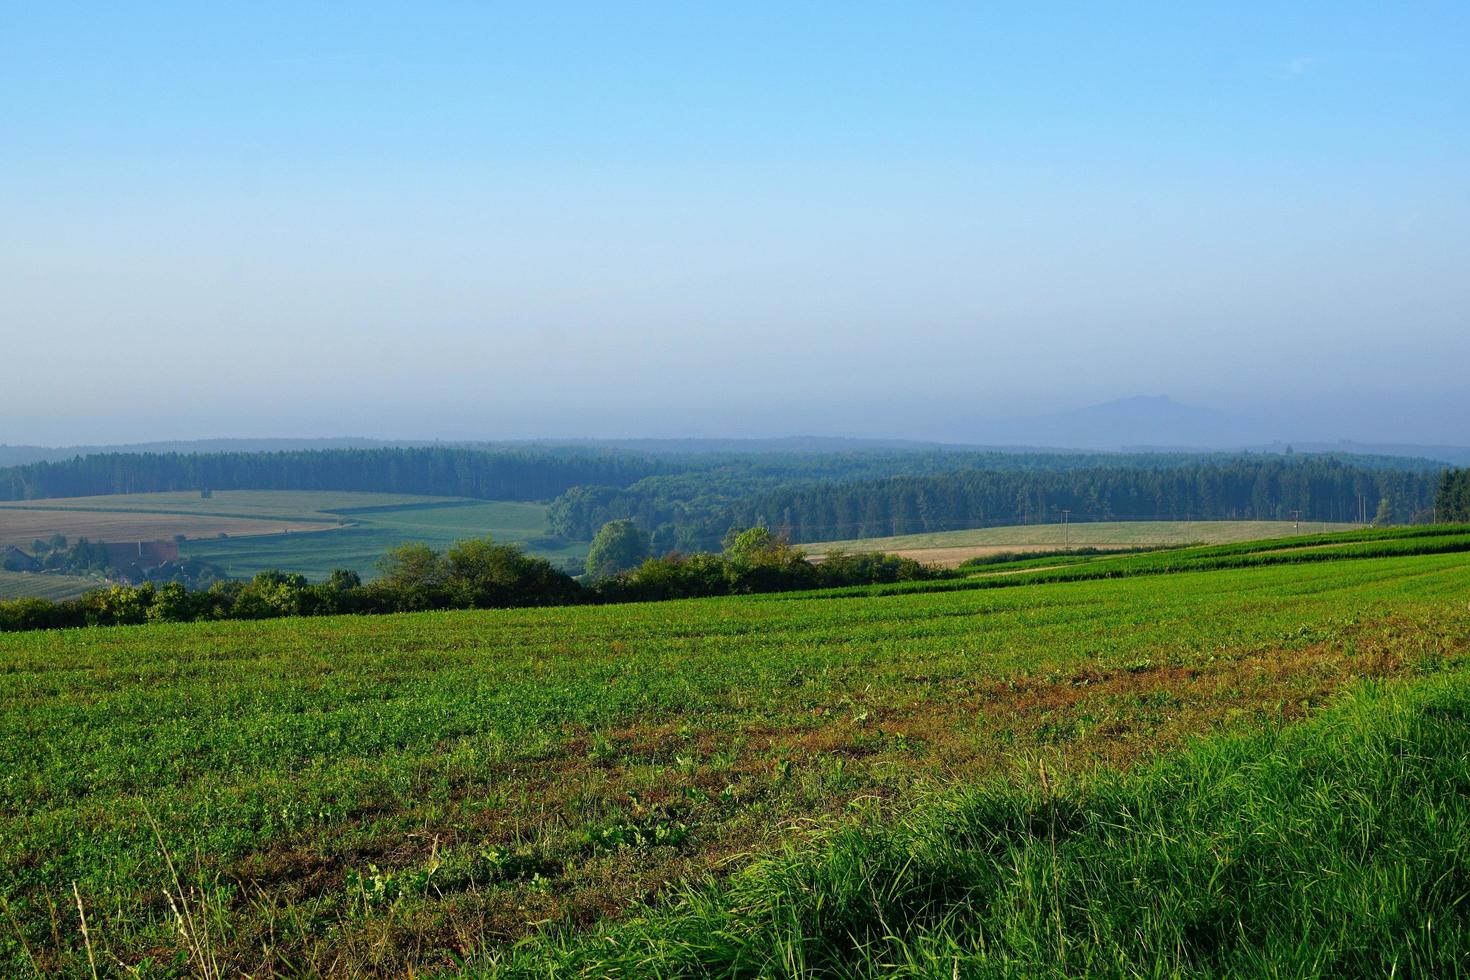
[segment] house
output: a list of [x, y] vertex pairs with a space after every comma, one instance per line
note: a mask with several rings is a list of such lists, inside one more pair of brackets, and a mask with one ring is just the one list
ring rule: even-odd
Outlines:
[[122, 572], [139, 573], [171, 561], [177, 561], [179, 557], [178, 545], [175, 541], [158, 540], [127, 543], [102, 543], [106, 553], [108, 566]]
[[14, 545], [3, 548], [3, 560], [0, 560], [0, 566], [9, 571], [32, 572], [40, 572], [43, 567], [41, 561]]

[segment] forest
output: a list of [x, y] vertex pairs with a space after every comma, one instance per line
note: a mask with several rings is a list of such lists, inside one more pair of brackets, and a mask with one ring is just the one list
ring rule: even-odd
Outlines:
[[804, 542], [950, 530], [994, 524], [1042, 523], [1062, 519], [1064, 510], [1070, 520], [1185, 519], [1288, 519], [1342, 521], [1408, 522], [1428, 518], [1437, 491], [1438, 469], [1402, 467], [1403, 460], [1318, 455], [1182, 456], [1164, 454], [1145, 457], [1093, 457], [1009, 456], [990, 467], [844, 481], [820, 480], [761, 486], [731, 473], [718, 484], [707, 473], [695, 488], [685, 476], [655, 476], [624, 487], [576, 487], [556, 499], [549, 516], [554, 531], [569, 538], [585, 539], [609, 520], [630, 518], [652, 533], [656, 549], [700, 550], [713, 546], [732, 527], [763, 525], [782, 530], [794, 541]]
[[1437, 521], [1459, 521], [1470, 520], [1470, 468], [1447, 470], [1442, 474], [1435, 502], [1436, 517]]
[[664, 462], [629, 454], [548, 450], [502, 451], [430, 447], [418, 448], [308, 450], [275, 452], [173, 453], [111, 453], [83, 456], [60, 462], [40, 462], [0, 469], [0, 501], [93, 495], [191, 490], [351, 490], [518, 501], [550, 499], [572, 487], [590, 483], [620, 487], [670, 468]]

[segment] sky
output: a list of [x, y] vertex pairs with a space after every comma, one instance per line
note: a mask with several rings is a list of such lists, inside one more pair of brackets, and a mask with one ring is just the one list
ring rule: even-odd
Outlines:
[[0, 3], [0, 443], [69, 444], [231, 436], [333, 436], [466, 439], [819, 434], [964, 439], [975, 421], [1049, 413], [1142, 393], [1266, 419], [1285, 437], [1470, 442], [1470, 3], [1084, 4], [646, 3]]

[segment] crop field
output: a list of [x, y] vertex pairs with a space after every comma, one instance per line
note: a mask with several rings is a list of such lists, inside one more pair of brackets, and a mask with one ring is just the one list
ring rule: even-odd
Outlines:
[[23, 598], [35, 597], [56, 600], [74, 598], [104, 585], [99, 579], [80, 576], [28, 573], [0, 570], [0, 599]]
[[811, 554], [820, 555], [836, 550], [852, 553], [879, 551], [903, 555], [925, 563], [954, 567], [972, 558], [1007, 552], [1022, 553], [1053, 550], [1065, 545], [1106, 549], [1227, 543], [1284, 537], [1315, 531], [1322, 532], [1349, 530], [1359, 525], [1316, 522], [1264, 521], [1170, 521], [1078, 522], [1067, 524], [1018, 525], [921, 534], [808, 543], [801, 546]]
[[[88, 960], [143, 968], [144, 975], [436, 973], [601, 975], [952, 974], [1056, 971], [1117, 973], [1155, 939], [1178, 957], [1208, 941], [1229, 949], [1238, 926], [1199, 918], [1225, 896], [1286, 929], [1294, 920], [1260, 903], [1295, 894], [1258, 876], [1316, 858], [1297, 835], [1315, 819], [1326, 841], [1345, 808], [1421, 799], [1396, 825], [1376, 817], [1382, 853], [1320, 879], [1345, 903], [1365, 868], [1400, 877], [1373, 885], [1408, 916], [1432, 906], [1441, 948], [1409, 936], [1400, 970], [1468, 952], [1465, 833], [1463, 765], [1430, 771], [1385, 764], [1361, 777], [1287, 764], [1318, 742], [1279, 740], [1347, 690], [1365, 706], [1349, 740], [1327, 718], [1319, 738], [1345, 740], [1362, 763], [1409, 749], [1465, 752], [1470, 635], [1470, 540], [1450, 528], [1431, 537], [1368, 532], [1342, 544], [1297, 543], [1301, 563], [1283, 564], [1280, 548], [1244, 546], [1165, 563], [1167, 552], [1101, 560], [1150, 563], [1133, 575], [1076, 581], [962, 580], [891, 595], [884, 588], [612, 606], [106, 628], [0, 635], [0, 973], [86, 973]], [[1013, 889], [973, 907], [996, 918], [970, 921], [923, 904], [962, 888]], [[1136, 923], [1101, 917], [1153, 876], [1164, 883]], [[1025, 827], [983, 845], [976, 829], [1002, 810]], [[1434, 859], [1447, 879], [1404, 872]], [[1181, 842], [1149, 864], [1150, 840]], [[1248, 768], [1280, 750], [1281, 772]], [[1439, 843], [1411, 821], [1443, 821]], [[1304, 792], [1316, 809], [1283, 809]], [[1339, 955], [1366, 955], [1349, 935]]]
[[361, 508], [376, 508], [460, 501], [464, 498], [432, 497], [397, 494], [343, 491], [221, 490], [206, 498], [193, 491], [144, 493], [0, 502], [0, 508], [36, 508], [107, 512], [136, 512], [199, 517], [229, 517], [283, 520], [318, 521], [336, 524], [341, 512]]
[[145, 540], [171, 539], [178, 535], [195, 538], [223, 535], [256, 535], [320, 529], [328, 525], [321, 522], [296, 519], [277, 519], [171, 515], [136, 511], [128, 512], [67, 509], [21, 508], [8, 506], [0, 509], [0, 545], [29, 546], [34, 540], [60, 533], [72, 540], [83, 537], [93, 541], [122, 542]]
[[196, 492], [129, 494], [0, 503], [0, 543], [27, 547], [32, 541], [59, 533], [74, 541], [82, 536], [94, 541], [122, 541], [172, 539], [181, 534], [187, 539], [277, 535], [334, 529], [348, 522], [336, 509], [433, 504], [453, 498], [426, 498], [403, 495], [335, 492], [251, 491], [220, 491], [205, 499]]
[[278, 568], [302, 573], [313, 579], [323, 578], [335, 568], [353, 568], [365, 577], [373, 575], [377, 560], [385, 551], [406, 541], [420, 541], [441, 549], [461, 539], [491, 535], [498, 541], [521, 543], [528, 552], [580, 573], [588, 545], [547, 538], [545, 505], [515, 502], [455, 501], [337, 511], [351, 525], [312, 533], [195, 541], [184, 544], [180, 553], [221, 565], [229, 575], [245, 577], [265, 568]]
[[248, 577], [263, 569], [278, 568], [322, 579], [334, 568], [352, 568], [367, 577], [383, 552], [410, 539], [442, 548], [459, 539], [492, 535], [498, 540], [523, 544], [531, 552], [580, 571], [587, 545], [547, 538], [545, 505], [392, 494], [328, 491], [217, 491], [208, 499], [194, 492], [132, 494], [0, 503], [0, 544], [26, 545], [56, 533], [104, 541], [170, 539], [182, 533], [181, 555], [220, 564], [231, 576]]

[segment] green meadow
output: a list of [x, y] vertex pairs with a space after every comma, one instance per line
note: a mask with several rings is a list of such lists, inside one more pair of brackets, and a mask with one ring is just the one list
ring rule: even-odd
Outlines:
[[389, 549], [408, 541], [421, 541], [441, 550], [461, 539], [490, 536], [499, 541], [523, 544], [528, 552], [544, 557], [561, 567], [580, 573], [586, 555], [587, 543], [570, 543], [548, 536], [545, 504], [517, 502], [447, 501], [381, 506], [341, 508], [330, 513], [348, 525], [319, 531], [188, 541], [181, 546], [181, 554], [218, 564], [232, 577], [247, 577], [267, 567], [299, 572], [314, 580], [324, 578], [335, 568], [351, 568], [366, 578], [374, 574], [377, 561]]
[[1282, 564], [1279, 541], [1162, 564], [1163, 551], [1102, 561], [1152, 563], [1133, 574], [988, 586], [981, 577], [893, 595], [883, 588], [607, 606], [97, 628], [0, 636], [0, 973], [86, 974], [90, 956], [105, 970], [143, 975], [918, 975], [1438, 975], [1470, 953], [1467, 789], [1470, 560], [1456, 528], [1435, 534], [1364, 532], [1329, 547], [1309, 538], [1288, 549], [1319, 558]]

